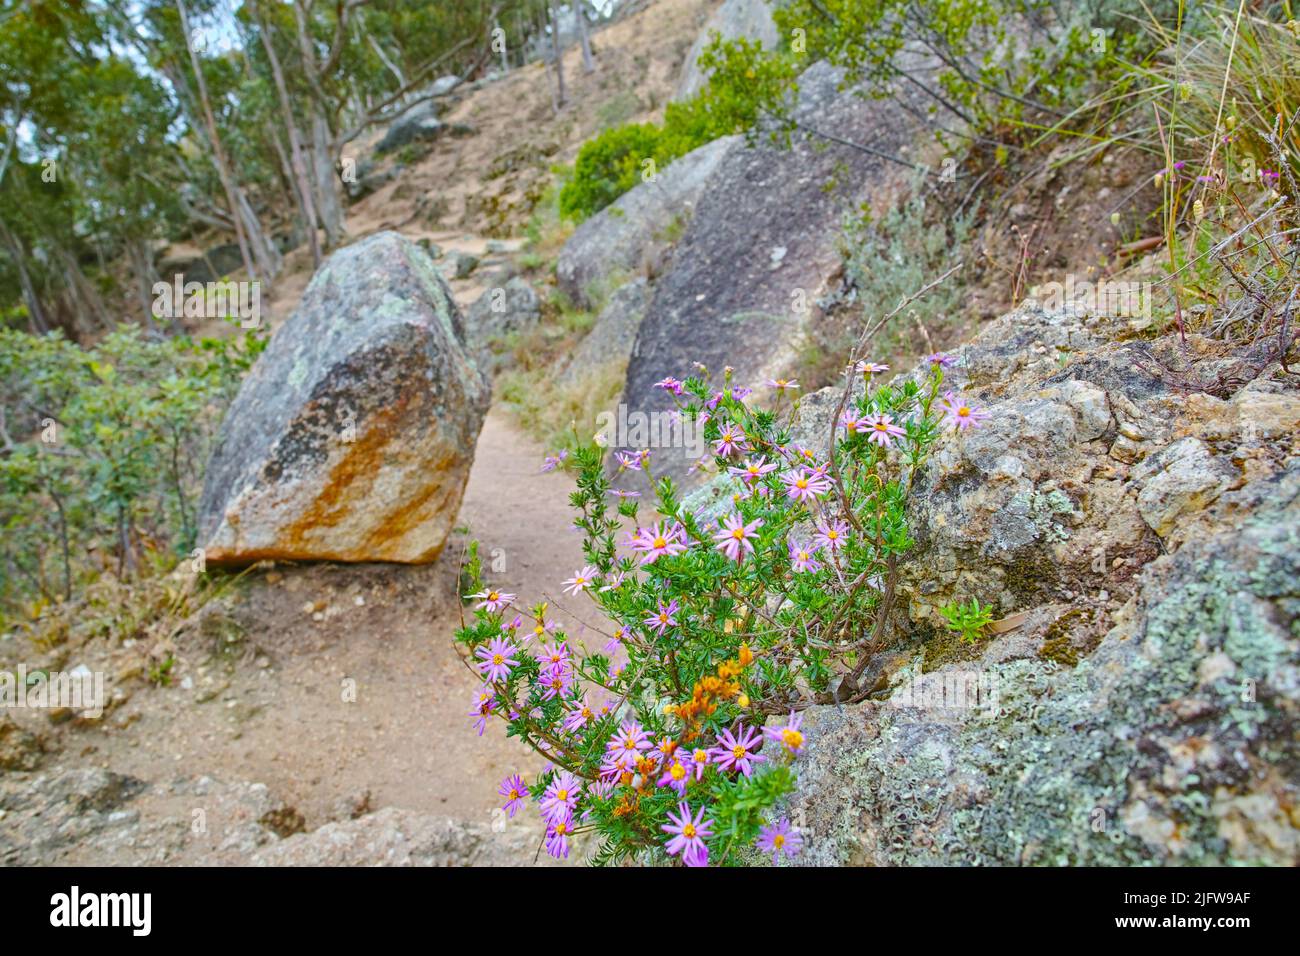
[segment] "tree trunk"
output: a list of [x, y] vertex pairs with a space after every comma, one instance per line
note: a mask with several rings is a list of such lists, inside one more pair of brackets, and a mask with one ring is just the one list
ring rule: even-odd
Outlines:
[[176, 0], [185, 45], [196, 80], [200, 104], [213, 153], [213, 159], [226, 196], [245, 268], [252, 280], [258, 278], [248, 241], [241, 223], [239, 199], [216, 125], [199, 59], [193, 47], [187, 11], [184, 0]]
[[572, 5], [581, 46], [583, 69], [585, 73], [591, 73], [595, 69], [589, 36], [586, 15], [586, 4], [581, 0], [573, 0]]
[[317, 216], [312, 187], [303, 155], [302, 140], [295, 121], [280, 62], [270, 38], [265, 22], [261, 22], [259, 29], [272, 71], [273, 79], [290, 144], [293, 170], [307, 235], [313, 260], [313, 268], [319, 267], [321, 260], [321, 254], [317, 232]]
[[557, 112], [565, 106], [566, 98], [563, 67], [563, 60], [560, 39], [560, 22], [553, 2], [549, 7], [552, 26], [552, 46], [557, 82], [557, 90], [555, 105]]
[[[140, 306], [148, 326], [160, 332], [159, 322], [153, 311], [154, 296], [152, 291], [156, 276], [148, 241], [142, 238], [130, 238], [125, 244], [132, 271], [135, 276]], [[166, 330], [173, 332], [179, 331], [180, 327], [175, 311], [180, 304], [172, 303], [172, 315], [166, 319]]]
[[88, 313], [94, 324], [105, 331], [112, 331], [112, 324], [102, 298], [81, 269], [76, 257], [60, 244], [56, 248], [56, 254], [68, 276], [68, 286], [71, 300], [79, 313]]
[[260, 220], [243, 190], [236, 188], [236, 195], [239, 205], [239, 220], [249, 240], [249, 244], [257, 269], [257, 274], [264, 287], [269, 287], [270, 279], [279, 273], [282, 265], [282, 257], [271, 236], [266, 233]]
[[3, 220], [0, 220], [0, 235], [14, 260], [28, 313], [30, 326], [36, 334], [44, 334], [50, 330], [49, 323], [37, 292], [35, 284], [27, 268], [26, 252], [22, 243], [10, 230]]
[[344, 237], [342, 204], [340, 194], [340, 183], [333, 163], [337, 150], [325, 116], [317, 108], [312, 116], [312, 149], [315, 166], [315, 177], [319, 218], [325, 231], [327, 246], [332, 249], [341, 244]]

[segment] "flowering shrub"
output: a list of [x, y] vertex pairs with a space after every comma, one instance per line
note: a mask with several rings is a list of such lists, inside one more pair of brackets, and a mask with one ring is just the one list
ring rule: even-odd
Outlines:
[[[558, 629], [545, 603], [523, 611], [510, 593], [484, 586], [475, 546], [467, 554], [475, 615], [456, 634], [483, 683], [470, 713], [480, 734], [495, 719], [550, 761], [533, 782], [512, 774], [499, 787], [511, 818], [531, 797], [547, 825], [546, 848], [555, 857], [568, 857], [571, 836], [590, 831], [600, 839], [591, 859], [602, 864], [648, 852], [692, 865], [743, 862], [749, 846], [776, 857], [798, 853], [803, 837], [775, 811], [797, 784], [796, 764], [805, 747], [800, 711], [816, 703], [862, 701], [872, 689], [864, 674], [884, 639], [900, 561], [912, 546], [905, 515], [910, 483], [942, 428], [974, 428], [986, 415], [941, 386], [950, 357], [935, 354], [922, 381], [877, 384], [887, 366], [858, 362], [865, 388], [853, 391], [851, 374], [833, 423], [829, 458], [791, 439], [800, 415], [797, 381], [768, 381], [766, 408], [727, 374], [718, 391], [704, 377], [659, 382], [688, 419], [703, 423], [715, 466], [733, 483], [730, 506], [718, 521], [684, 507], [671, 480], [654, 478], [650, 452], [622, 455], [613, 478], [605, 471], [605, 450], [593, 444], [548, 458], [545, 468], [566, 467], [577, 474], [576, 507], [587, 563], [563, 583], [566, 594], [592, 600], [611, 624], [598, 651], [586, 648]], [[655, 491], [653, 511], [614, 482], [628, 469], [647, 472]]]

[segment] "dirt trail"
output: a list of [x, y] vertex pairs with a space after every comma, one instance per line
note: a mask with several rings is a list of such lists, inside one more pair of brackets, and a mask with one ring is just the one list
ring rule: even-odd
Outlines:
[[[340, 814], [337, 806], [369, 790], [371, 805], [440, 812], [461, 820], [488, 822], [497, 803], [495, 783], [510, 771], [538, 769], [541, 760], [492, 723], [482, 739], [475, 736], [468, 713], [478, 681], [462, 662], [450, 638], [459, 618], [455, 590], [464, 537], [456, 536], [438, 563], [430, 566], [342, 565], [283, 566], [250, 577], [228, 619], [210, 609], [207, 622], [179, 641], [170, 687], [138, 686], [130, 700], [100, 724], [71, 732], [58, 765], [97, 765], [154, 782], [192, 775], [261, 782], [303, 814], [310, 829]], [[572, 480], [562, 473], [540, 474], [543, 451], [494, 410], [485, 421], [461, 516], [487, 553], [498, 548], [506, 567], [492, 579], [527, 603], [544, 594], [559, 595], [559, 582], [582, 563], [580, 537], [572, 529], [567, 500]], [[216, 654], [232, 618], [247, 634], [232, 654]], [[344, 700], [347, 681], [355, 681], [355, 701]], [[557, 609], [556, 616], [577, 630], [581, 625]]]

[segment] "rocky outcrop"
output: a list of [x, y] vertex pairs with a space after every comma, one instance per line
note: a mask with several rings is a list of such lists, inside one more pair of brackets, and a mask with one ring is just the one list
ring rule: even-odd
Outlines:
[[[1217, 367], [1228, 360], [1224, 344], [1195, 336], [1123, 341], [1111, 321], [1072, 310], [1046, 311], [1031, 305], [994, 322], [962, 350], [949, 381], [991, 414], [982, 428], [940, 440], [914, 485], [909, 525], [917, 544], [902, 566], [895, 642], [882, 656], [876, 699], [857, 706], [808, 711], [809, 751], [791, 813], [812, 833], [805, 862], [888, 864], [1300, 863], [1296, 738], [1300, 716], [1300, 395], [1277, 368], [1228, 394], [1189, 393], [1166, 368]], [[992, 605], [1000, 620], [989, 639], [973, 645], [957, 643], [942, 627], [941, 606], [972, 597]], [[824, 448], [838, 391], [808, 395], [799, 440]]]
[[725, 155], [739, 145], [738, 137], [726, 137], [707, 144], [678, 159], [657, 172], [653, 180], [640, 183], [609, 206], [583, 222], [565, 244], [556, 263], [557, 284], [573, 303], [586, 308], [598, 303], [673, 242], [673, 233], [681, 231], [690, 219], [703, 190]]
[[[783, 149], [762, 138], [756, 146], [728, 148], [700, 195], [695, 214], [675, 249], [670, 266], [657, 280], [629, 362], [625, 398], [629, 408], [649, 413], [671, 407], [653, 384], [668, 375], [685, 376], [698, 361], [715, 371], [733, 365], [737, 380], [746, 383], [776, 374], [793, 374], [789, 367], [805, 316], [841, 263], [836, 244], [843, 215], [872, 195], [881, 195], [900, 168], [871, 153], [823, 140], [797, 137], [792, 149]], [[802, 75], [796, 119], [809, 128], [831, 132], [839, 139], [866, 144], [880, 153], [905, 153], [922, 127], [894, 101], [880, 101], [867, 109], [854, 91], [837, 92], [838, 73], [820, 63]], [[681, 478], [689, 467], [685, 456], [663, 455], [658, 459], [658, 472]]]
[[542, 835], [535, 820], [502, 818], [492, 825], [462, 823], [440, 815], [389, 808], [368, 812], [368, 795], [341, 800], [336, 821], [306, 832], [303, 815], [261, 783], [188, 776], [151, 784], [131, 776], [96, 767], [0, 775], [0, 865], [42, 865], [425, 866], [532, 865]]
[[[997, 661], [1020, 637], [1006, 636], [989, 645], [980, 664], [950, 664], [925, 676], [934, 685], [978, 688], [966, 707], [918, 706], [906, 679], [888, 702], [811, 711], [804, 727], [809, 733], [809, 756], [792, 812], [812, 833], [804, 863], [1121, 865], [1152, 864], [1300, 864], [1300, 788], [1297, 784], [1295, 743], [1300, 717], [1300, 466], [1227, 494], [1242, 520], [1212, 537], [1188, 542], [1175, 555], [1158, 558], [1141, 575], [1138, 591], [1092, 654], [1075, 667], [1020, 650], [1012, 660]], [[1060, 617], [1058, 631], [1079, 627]]]
[[488, 381], [466, 351], [461, 317], [433, 263], [414, 244], [393, 233], [381, 233], [332, 254], [315, 275], [294, 315], [278, 330], [244, 382], [223, 423], [207, 473], [200, 514], [200, 540], [211, 563], [245, 563], [266, 558], [420, 562], [436, 558], [454, 522], [490, 393]]
[[296, 835], [260, 850], [250, 859], [253, 866], [398, 866], [405, 867], [458, 866], [513, 866], [532, 865], [542, 833], [520, 822], [502, 820], [501, 827], [459, 823], [449, 818], [394, 808], [386, 808], [353, 820], [331, 823], [309, 833]]
[[720, 34], [723, 40], [745, 39], [761, 42], [765, 49], [772, 50], [777, 47], [779, 39], [776, 25], [772, 18], [770, 0], [726, 0], [712, 15], [694, 42], [683, 63], [681, 76], [674, 97], [675, 101], [689, 99], [707, 84], [707, 75], [697, 64], [699, 56], [711, 42], [715, 33]]

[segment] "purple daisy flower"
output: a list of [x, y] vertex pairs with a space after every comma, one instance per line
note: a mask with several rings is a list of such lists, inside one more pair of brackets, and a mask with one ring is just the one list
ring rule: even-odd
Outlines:
[[489, 589], [467, 596], [471, 599], [477, 599], [481, 602], [476, 605], [476, 609], [484, 609], [494, 613], [498, 612], [514, 601], [516, 595], [493, 589]]
[[492, 682], [506, 681], [512, 668], [520, 663], [512, 655], [519, 651], [512, 643], [500, 638], [494, 638], [485, 646], [479, 646], [475, 651], [475, 655], [481, 662], [478, 666], [485, 680]]
[[572, 595], [576, 596], [584, 590], [592, 586], [599, 574], [599, 570], [593, 566], [587, 565], [574, 572], [574, 576], [565, 581], [563, 591]]
[[573, 825], [571, 818], [558, 821], [549, 825], [545, 837], [545, 848], [549, 855], [557, 859], [567, 859], [569, 854], [567, 838], [571, 833]]
[[572, 706], [567, 712], [563, 724], [563, 730], [571, 732], [583, 728], [594, 718], [594, 714], [587, 701], [587, 696], [585, 692]]
[[724, 552], [730, 560], [741, 561], [744, 555], [754, 551], [753, 540], [757, 537], [756, 530], [764, 524], [761, 518], [746, 524], [740, 514], [734, 513], [724, 519], [722, 529], [714, 536], [718, 549]]
[[668, 605], [664, 605], [662, 601], [658, 601], [658, 609], [644, 620], [645, 626], [655, 631], [657, 635], [662, 635], [667, 628], [679, 626], [674, 616], [680, 608], [679, 602], [674, 598]]
[[708, 849], [703, 841], [712, 835], [713, 820], [704, 820], [705, 808], [701, 807], [693, 817], [688, 803], [684, 801], [679, 804], [678, 814], [674, 814], [670, 810], [668, 815], [671, 823], [662, 825], [661, 829], [672, 836], [665, 848], [669, 855], [681, 855], [682, 861], [689, 866], [700, 866], [707, 865]]
[[865, 417], [864, 425], [869, 441], [885, 448], [890, 448], [896, 438], [905, 436], [905, 430], [893, 423], [892, 416], [884, 413]]
[[772, 727], [763, 728], [763, 737], [780, 744], [787, 748], [791, 753], [798, 754], [802, 752], [805, 740], [804, 734], [799, 730], [802, 720], [802, 715], [792, 711], [785, 724]]
[[545, 822], [552, 824], [571, 819], [577, 805], [581, 784], [577, 777], [567, 771], [560, 771], [553, 778], [539, 802], [539, 809]]
[[715, 452], [719, 456], [726, 457], [737, 451], [743, 451], [747, 449], [744, 433], [738, 426], [728, 423], [721, 430], [719, 439], [714, 441]]
[[807, 468], [802, 468], [795, 471], [787, 472], [781, 476], [781, 481], [786, 485], [786, 497], [795, 501], [804, 502], [814, 501], [818, 496], [824, 494], [830, 490], [832, 486], [831, 482], [823, 476]]
[[671, 787], [680, 795], [684, 795], [687, 783], [690, 777], [690, 771], [678, 756], [674, 756], [667, 762], [664, 772], [656, 782], [659, 787]]
[[768, 463], [765, 458], [761, 457], [756, 460], [748, 459], [739, 467], [733, 466], [728, 468], [728, 472], [732, 475], [751, 485], [763, 476], [778, 469], [778, 465], [774, 463]]
[[794, 541], [788, 541], [789, 560], [795, 573], [814, 572], [821, 568], [820, 562], [816, 561], [813, 556], [815, 550], [807, 545], [798, 543]]
[[681, 539], [685, 530], [678, 524], [668, 529], [662, 522], [650, 528], [640, 528], [635, 536], [630, 540], [630, 545], [633, 550], [642, 552], [641, 565], [653, 564], [661, 556], [673, 556], [684, 552], [688, 549]]
[[631, 769], [644, 751], [651, 747], [647, 732], [636, 721], [625, 721], [607, 743], [607, 757], [617, 757], [626, 769]]
[[940, 404], [946, 421], [954, 430], [965, 431], [978, 426], [990, 417], [990, 413], [985, 410], [977, 408], [968, 404], [953, 392], [948, 391]]
[[722, 770], [737, 770], [747, 777], [751, 776], [754, 763], [761, 762], [766, 759], [763, 755], [753, 752], [755, 745], [761, 740], [761, 736], [753, 729], [740, 724], [735, 735], [727, 728], [718, 734], [718, 743], [711, 751], [714, 760]]
[[802, 847], [802, 835], [790, 825], [789, 821], [783, 818], [776, 823], [763, 826], [756, 841], [756, 847], [762, 852], [772, 854], [774, 865], [782, 853], [788, 858], [796, 855]]
[[842, 519], [831, 521], [825, 518], [820, 518], [816, 523], [817, 533], [814, 538], [814, 546], [819, 550], [823, 549], [829, 552], [834, 553], [840, 550], [848, 536], [849, 528], [847, 522]]
[[927, 357], [926, 362], [933, 368], [938, 368], [946, 370], [956, 365], [956, 358], [946, 353], [936, 352]]
[[512, 819], [523, 804], [524, 798], [529, 796], [529, 790], [520, 774], [513, 774], [503, 779], [499, 786], [498, 791], [501, 796], [506, 797], [506, 802], [502, 808]]

